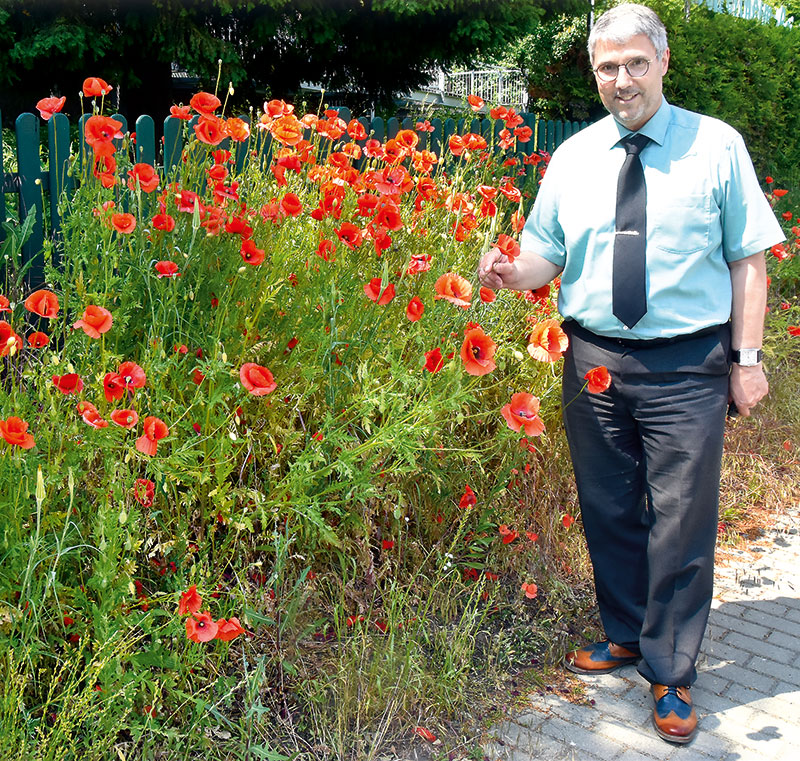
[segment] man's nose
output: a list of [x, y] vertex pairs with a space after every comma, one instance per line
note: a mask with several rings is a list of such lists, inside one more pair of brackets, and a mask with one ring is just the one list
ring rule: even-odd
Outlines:
[[623, 89], [631, 85], [633, 81], [632, 77], [628, 73], [626, 66], [620, 66], [618, 70], [616, 82], [618, 88]]

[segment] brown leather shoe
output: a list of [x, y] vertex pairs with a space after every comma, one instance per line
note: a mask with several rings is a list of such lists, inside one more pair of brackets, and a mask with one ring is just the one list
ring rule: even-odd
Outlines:
[[658, 735], [663, 739], [669, 742], [681, 744], [691, 742], [697, 730], [697, 720], [696, 713], [693, 707], [689, 687], [682, 687], [668, 686], [661, 684], [653, 684], [652, 689], [655, 702], [655, 708], [653, 714], [653, 724]]
[[567, 653], [564, 660], [564, 666], [570, 671], [580, 674], [604, 674], [609, 673], [623, 666], [637, 663], [642, 656], [607, 640], [602, 642], [594, 643], [577, 650]]

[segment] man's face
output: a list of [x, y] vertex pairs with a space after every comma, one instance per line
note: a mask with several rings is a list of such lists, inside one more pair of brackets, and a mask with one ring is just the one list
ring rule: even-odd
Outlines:
[[619, 68], [616, 81], [605, 82], [596, 77], [599, 95], [604, 106], [618, 122], [632, 131], [637, 131], [652, 117], [661, 105], [662, 95], [662, 79], [668, 68], [669, 50], [666, 50], [661, 60], [657, 60], [654, 46], [646, 35], [636, 35], [624, 43], [620, 44], [604, 39], [597, 40], [594, 51], [593, 67], [596, 68], [605, 63], [617, 65], [636, 59], [646, 59], [652, 61], [645, 76], [633, 78], [629, 76], [625, 68]]

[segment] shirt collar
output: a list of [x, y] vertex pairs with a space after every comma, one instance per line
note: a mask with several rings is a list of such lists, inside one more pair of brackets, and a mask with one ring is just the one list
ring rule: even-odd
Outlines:
[[[637, 133], [644, 134], [659, 145], [664, 145], [667, 129], [672, 117], [672, 107], [662, 95], [662, 102], [658, 110]], [[633, 133], [609, 115], [606, 119], [606, 125], [605, 134], [607, 146], [609, 150], [618, 144], [620, 139]]]

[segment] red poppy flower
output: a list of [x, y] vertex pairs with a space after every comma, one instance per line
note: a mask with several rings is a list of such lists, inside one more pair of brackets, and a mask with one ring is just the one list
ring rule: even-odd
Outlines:
[[194, 369], [192, 373], [192, 381], [197, 385], [201, 384], [205, 378], [205, 374], [198, 369]]
[[478, 112], [484, 107], [485, 103], [483, 99], [476, 95], [472, 94], [467, 96], [467, 101], [470, 107], [474, 112]]
[[509, 262], [513, 262], [520, 252], [520, 247], [517, 241], [505, 234], [500, 234], [495, 245], [507, 258]]
[[504, 120], [508, 115], [508, 108], [504, 106], [498, 106], [490, 109], [490, 117], [495, 120]]
[[249, 238], [242, 241], [240, 252], [242, 259], [247, 263], [254, 266], [260, 265], [264, 261], [265, 255], [265, 251], [257, 247], [252, 239]]
[[184, 120], [189, 120], [193, 117], [190, 111], [190, 106], [184, 106], [174, 105], [170, 107], [170, 115], [173, 117]]
[[225, 131], [230, 138], [236, 142], [244, 142], [250, 135], [250, 127], [247, 122], [237, 117], [231, 117], [226, 120], [224, 125]]
[[773, 192], [772, 193], [775, 197], [780, 198], [784, 196], [788, 193], [788, 190], [784, 189], [775, 189], [771, 191]]
[[76, 407], [83, 420], [86, 424], [98, 429], [108, 427], [108, 422], [103, 419], [94, 404], [87, 401], [80, 401]]
[[151, 193], [157, 189], [159, 182], [159, 177], [156, 171], [151, 165], [144, 163], [136, 163], [128, 173], [129, 179], [128, 184], [131, 190], [135, 190], [138, 185], [146, 193]]
[[202, 600], [197, 591], [196, 585], [191, 585], [188, 590], [187, 590], [181, 594], [179, 602], [178, 614], [181, 615], [197, 613], [202, 605]]
[[137, 439], [135, 445], [137, 450], [145, 455], [152, 456], [156, 454], [158, 441], [164, 438], [169, 434], [169, 430], [165, 423], [157, 417], [151, 416], [147, 416], [144, 420], [143, 426], [144, 432], [142, 436]]
[[567, 529], [571, 527], [575, 523], [575, 519], [569, 514], [565, 514], [562, 518], [562, 525]]
[[281, 207], [285, 214], [294, 217], [299, 216], [303, 210], [303, 205], [296, 193], [286, 193], [281, 201]]
[[611, 384], [611, 377], [606, 366], [599, 366], [589, 370], [583, 378], [588, 381], [587, 388], [590, 393], [601, 393], [607, 390]]
[[800, 326], [789, 325], [787, 328], [787, 332], [792, 336], [796, 337], [800, 336]]
[[42, 348], [48, 345], [50, 339], [48, 335], [42, 332], [37, 332], [32, 333], [27, 336], [28, 344], [33, 348]]
[[392, 301], [395, 296], [395, 288], [394, 284], [389, 283], [381, 291], [382, 280], [379, 276], [371, 279], [369, 283], [364, 284], [363, 288], [366, 296], [372, 301], [380, 305], [385, 305]]
[[487, 287], [480, 287], [479, 294], [480, 298], [483, 303], [493, 303], [496, 299], [496, 295], [495, 291]]
[[24, 449], [29, 449], [33, 447], [35, 443], [34, 438], [31, 434], [27, 433], [28, 427], [28, 423], [16, 416], [12, 416], [5, 420], [0, 420], [0, 436], [9, 444], [13, 446], [18, 446]]
[[413, 254], [409, 265], [406, 271], [408, 275], [421, 273], [430, 270], [430, 264], [432, 257], [431, 255], [417, 254]]
[[171, 277], [177, 277], [182, 275], [178, 270], [178, 265], [172, 261], [164, 260], [155, 263], [154, 267], [158, 274], [158, 278]]
[[423, 302], [416, 296], [411, 299], [406, 310], [406, 316], [409, 321], [415, 322], [421, 319], [425, 308]]
[[533, 134], [533, 130], [527, 126], [519, 126], [514, 129], [514, 135], [518, 142], [524, 143], [530, 141]]
[[471, 375], [478, 376], [486, 375], [495, 369], [496, 364], [493, 359], [496, 349], [496, 343], [479, 327], [475, 327], [466, 331], [460, 353], [466, 372]]
[[351, 249], [354, 249], [361, 245], [363, 241], [363, 233], [360, 227], [348, 222], [345, 222], [337, 229], [335, 231], [340, 240]]
[[136, 479], [134, 486], [134, 497], [142, 506], [149, 507], [153, 504], [155, 488], [155, 484], [150, 479], [140, 479]]
[[293, 114], [285, 114], [279, 117], [270, 125], [269, 130], [273, 138], [284, 145], [291, 146], [296, 146], [302, 140], [305, 127], [301, 121], [296, 118]]
[[121, 234], [129, 234], [133, 232], [136, 227], [136, 219], [132, 214], [126, 213], [118, 213], [116, 214], [112, 214], [110, 220], [112, 226]]
[[434, 286], [436, 293], [435, 300], [444, 299], [449, 301], [454, 304], [463, 308], [467, 308], [471, 305], [472, 289], [472, 285], [468, 280], [455, 273], [450, 272], [439, 277], [435, 282]]
[[509, 544], [516, 540], [519, 536], [518, 532], [510, 529], [508, 527], [506, 524], [501, 524], [498, 528], [498, 532], [501, 537], [504, 544]]
[[190, 100], [190, 106], [201, 115], [211, 115], [221, 105], [221, 101], [213, 94], [201, 91], [192, 96]]
[[117, 425], [127, 429], [132, 429], [138, 422], [138, 413], [131, 409], [120, 409], [112, 412], [110, 416], [112, 422], [113, 422]]
[[152, 219], [152, 224], [155, 229], [167, 232], [171, 232], [175, 227], [175, 220], [171, 215], [164, 213], [155, 215]]
[[418, 735], [427, 741], [432, 743], [436, 742], [437, 738], [435, 734], [425, 727], [419, 726], [414, 727], [414, 733]]
[[520, 392], [512, 395], [511, 402], [502, 408], [501, 412], [509, 427], [516, 432], [523, 430], [527, 436], [538, 436], [544, 431], [545, 427], [539, 415], [540, 402], [538, 398], [528, 393]]
[[335, 252], [336, 248], [335, 244], [331, 240], [323, 239], [320, 243], [316, 252], [318, 256], [322, 258], [325, 262], [330, 261], [331, 255]]
[[92, 146], [96, 154], [101, 155], [109, 155], [114, 152], [112, 141], [123, 137], [122, 128], [122, 123], [112, 118], [99, 115], [93, 115], [86, 120], [84, 127], [84, 138], [87, 143]]
[[8, 311], [8, 312], [12, 311], [10, 307], [10, 303], [7, 297], [0, 295], [0, 313]]
[[16, 333], [8, 322], [0, 319], [0, 357], [5, 356], [12, 355], [21, 349], [23, 344], [21, 337]]
[[443, 368], [444, 360], [442, 356], [441, 349], [437, 347], [436, 349], [426, 352], [425, 355], [426, 363], [425, 361], [424, 369], [432, 373], [437, 373]]
[[523, 583], [521, 587], [521, 591], [525, 594], [525, 597], [529, 599], [535, 599], [538, 593], [538, 586], [534, 583]]
[[237, 617], [231, 617], [229, 620], [221, 619], [216, 622], [218, 626], [218, 630], [215, 638], [222, 641], [230, 641], [245, 633], [244, 629], [241, 625]]
[[276, 389], [277, 385], [272, 374], [268, 368], [259, 365], [255, 363], [244, 363], [240, 370], [240, 380], [245, 389], [254, 396], [263, 396], [270, 393]]
[[466, 509], [473, 507], [477, 504], [477, 498], [474, 492], [469, 485], [465, 485], [465, 489], [459, 501], [459, 508]]
[[198, 121], [194, 126], [195, 133], [199, 141], [209, 145], [217, 145], [223, 141], [226, 137], [225, 123], [217, 117], [212, 115], [201, 115]]
[[133, 392], [134, 389], [143, 387], [146, 383], [146, 375], [142, 367], [132, 361], [126, 361], [121, 364], [118, 370], [118, 373], [124, 383], [126, 390]]
[[43, 98], [37, 102], [36, 107], [39, 112], [42, 119], [46, 121], [52, 118], [53, 114], [61, 111], [66, 101], [66, 97], [57, 98], [55, 97], [51, 97], [47, 98]]
[[50, 319], [57, 316], [59, 309], [59, 302], [57, 296], [52, 292], [45, 290], [38, 290], [33, 293], [25, 300], [24, 305], [27, 310], [42, 317]]
[[216, 637], [219, 627], [207, 611], [202, 613], [193, 613], [187, 618], [185, 627], [187, 636], [189, 640], [199, 643], [207, 642], [212, 640]]
[[463, 138], [459, 135], [455, 134], [450, 137], [448, 142], [448, 146], [452, 154], [456, 156], [461, 156], [464, 152], [466, 147]]
[[533, 359], [544, 362], [553, 362], [561, 358], [568, 345], [569, 341], [556, 319], [548, 319], [535, 325], [529, 339], [528, 352]]
[[80, 319], [73, 324], [73, 328], [82, 328], [86, 334], [92, 338], [99, 338], [101, 334], [108, 332], [112, 326], [113, 320], [112, 314], [106, 309], [102, 307], [94, 305], [87, 306], [81, 319]]
[[83, 389], [84, 385], [82, 380], [78, 374], [74, 373], [69, 373], [59, 376], [53, 374], [52, 379], [54, 385], [58, 391], [65, 395], [78, 393]]
[[82, 90], [85, 97], [101, 97], [111, 92], [112, 87], [101, 78], [91, 77], [85, 79], [82, 86]]

